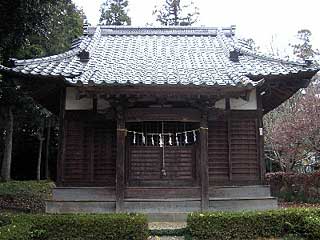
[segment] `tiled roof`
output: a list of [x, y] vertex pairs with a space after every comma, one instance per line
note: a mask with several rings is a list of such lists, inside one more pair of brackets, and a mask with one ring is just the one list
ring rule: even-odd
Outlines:
[[263, 77], [269, 75], [283, 75], [300, 72], [315, 71], [317, 67], [301, 62], [292, 62], [261, 54], [250, 50], [247, 46], [236, 39], [233, 27], [220, 29], [216, 28], [171, 27], [159, 28], [146, 28], [101, 26], [95, 28], [91, 27], [87, 28], [84, 36], [74, 42], [72, 48], [67, 52], [53, 56], [27, 60], [14, 60], [12, 68], [0, 67], [0, 71], [6, 71], [26, 74], [48, 76], [60, 76], [65, 78], [68, 83], [76, 84], [169, 84], [227, 86], [253, 87], [260, 83], [250, 80], [249, 76], [258, 76]]

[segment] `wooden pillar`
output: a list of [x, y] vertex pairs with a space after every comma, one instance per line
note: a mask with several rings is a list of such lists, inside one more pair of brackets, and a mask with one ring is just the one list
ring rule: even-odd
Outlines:
[[125, 139], [126, 135], [125, 126], [124, 112], [123, 107], [118, 106], [117, 109], [117, 149], [116, 170], [116, 212], [122, 212], [124, 209], [124, 197], [125, 177]]
[[66, 98], [65, 100], [66, 94], [66, 89], [62, 88], [60, 95], [60, 102], [59, 121], [59, 140], [57, 160], [57, 185], [61, 187], [63, 180], [63, 171], [65, 152], [65, 123], [66, 125], [65, 118], [65, 104]]
[[47, 136], [46, 140], [46, 144], [45, 159], [45, 179], [47, 179], [47, 181], [50, 177], [49, 169], [49, 165], [50, 145], [51, 129], [51, 127], [53, 119], [52, 117], [49, 117], [47, 121], [47, 132], [46, 136]]
[[227, 132], [228, 150], [228, 155], [229, 175], [229, 180], [231, 183], [232, 179], [232, 160], [231, 137], [231, 111], [230, 102], [230, 98], [227, 98], [226, 101], [226, 107], [227, 125]]
[[263, 109], [261, 91], [257, 91], [257, 130], [258, 154], [258, 160], [260, 164], [260, 178], [261, 184], [264, 184], [266, 169], [266, 167], [264, 155], [264, 140], [263, 121]]
[[202, 116], [200, 124], [200, 161], [201, 191], [201, 210], [206, 212], [209, 208], [209, 198], [208, 187], [209, 183], [208, 170], [208, 117], [206, 112], [202, 113]]

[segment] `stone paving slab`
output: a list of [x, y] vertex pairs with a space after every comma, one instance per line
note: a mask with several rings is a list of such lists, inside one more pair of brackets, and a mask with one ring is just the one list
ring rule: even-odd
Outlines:
[[147, 225], [149, 225], [149, 229], [153, 230], [154, 229], [158, 230], [159, 229], [179, 229], [184, 228], [188, 225], [187, 224], [186, 222], [151, 222]]
[[184, 240], [184, 237], [178, 236], [162, 236], [160, 237], [156, 236], [152, 236], [154, 237], [149, 237], [148, 240]]

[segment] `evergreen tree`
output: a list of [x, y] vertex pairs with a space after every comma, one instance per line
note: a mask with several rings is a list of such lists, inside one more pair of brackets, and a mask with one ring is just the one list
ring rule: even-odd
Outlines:
[[[68, 49], [72, 39], [82, 34], [82, 15], [81, 11], [77, 10], [71, 0], [2, 0], [0, 3], [0, 20], [2, 23], [0, 27], [0, 64], [7, 64], [9, 57], [28, 58], [59, 53]], [[3, 146], [0, 146], [1, 164], [1, 174], [0, 179], [7, 181], [11, 179], [11, 168], [14, 138], [21, 136], [16, 130], [20, 125], [24, 130], [29, 129], [30, 134], [38, 133], [44, 118], [40, 107], [35, 104], [32, 99], [28, 98], [14, 83], [8, 76], [6, 79], [0, 77], [0, 136], [3, 140]]]
[[131, 25], [131, 19], [128, 15], [127, 13], [128, 1], [126, 0], [106, 0], [101, 6], [100, 10], [101, 14], [99, 22], [103, 25]]
[[302, 59], [304, 59], [313, 58], [314, 56], [319, 54], [319, 52], [318, 50], [314, 50], [312, 45], [311, 43], [311, 39], [310, 39], [312, 35], [311, 31], [307, 29], [302, 29], [298, 31], [297, 36], [298, 42], [294, 44], [289, 44], [293, 49], [293, 54]]
[[156, 15], [156, 21], [160, 22], [162, 24], [160, 25], [171, 26], [189, 26], [193, 24], [198, 21], [199, 10], [194, 4], [192, 1], [188, 3], [183, 4], [182, 5], [181, 0], [166, 0], [164, 4], [160, 7], [156, 7], [152, 15]]

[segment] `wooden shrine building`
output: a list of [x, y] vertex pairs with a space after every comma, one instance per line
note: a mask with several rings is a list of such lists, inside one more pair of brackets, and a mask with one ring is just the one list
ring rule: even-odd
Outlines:
[[100, 26], [85, 28], [84, 36], [74, 41], [69, 51], [53, 56], [27, 60], [12, 60], [10, 68], [1, 66], [0, 71], [7, 78], [18, 82], [37, 101], [53, 112], [59, 114], [61, 122], [60, 149], [57, 164], [57, 178], [52, 200], [47, 203], [47, 212], [111, 212], [115, 211], [162, 212], [182, 212], [221, 209], [261, 209], [277, 207], [276, 199], [272, 198], [268, 186], [264, 185], [265, 164], [264, 160], [262, 116], [277, 107], [301, 88], [306, 87], [318, 69], [311, 61], [294, 62], [255, 52], [244, 42], [235, 37], [234, 28], [179, 27], [148, 28]]

